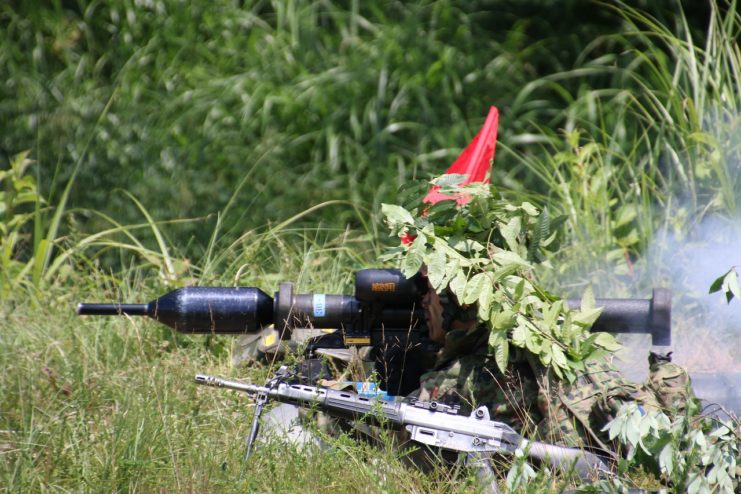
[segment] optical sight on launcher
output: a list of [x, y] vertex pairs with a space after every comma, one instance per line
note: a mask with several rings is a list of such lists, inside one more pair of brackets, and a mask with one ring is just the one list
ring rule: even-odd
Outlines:
[[[436, 352], [440, 347], [429, 339], [421, 300], [427, 289], [427, 280], [418, 274], [408, 279], [397, 269], [364, 269], [356, 272], [355, 296], [334, 294], [295, 294], [293, 283], [283, 282], [272, 298], [257, 287], [182, 287], [146, 304], [115, 304], [79, 303], [77, 310], [78, 315], [115, 315], [148, 316], [182, 333], [195, 334], [237, 334], [254, 333], [273, 324], [284, 340], [289, 340], [295, 328], [319, 328], [335, 330], [308, 340], [306, 350], [308, 358], [315, 350], [368, 346], [373, 347], [382, 385], [397, 381], [402, 376], [391, 376], [388, 369], [400, 367], [388, 364], [395, 359], [406, 361], [405, 380], [409, 379], [409, 385], [391, 386], [403, 392], [416, 381], [409, 366], [414, 365], [407, 352]], [[671, 340], [671, 290], [655, 288], [651, 299], [596, 299], [596, 306], [604, 309], [591, 330], [615, 333], [651, 333], [653, 345], [669, 345]], [[580, 300], [567, 300], [571, 309], [579, 309]]]

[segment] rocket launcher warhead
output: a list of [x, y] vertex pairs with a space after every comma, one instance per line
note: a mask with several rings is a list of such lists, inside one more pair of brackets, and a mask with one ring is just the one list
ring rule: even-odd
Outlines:
[[254, 332], [273, 322], [273, 299], [257, 288], [247, 287], [183, 287], [170, 292], [148, 303], [140, 304], [118, 304], [80, 303], [77, 308], [78, 315], [114, 315], [147, 316], [180, 332], [187, 333], [204, 333], [237, 334]]

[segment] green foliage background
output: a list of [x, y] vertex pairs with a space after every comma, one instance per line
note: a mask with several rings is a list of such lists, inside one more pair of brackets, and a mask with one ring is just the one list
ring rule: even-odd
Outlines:
[[[234, 213], [226, 218], [227, 226], [240, 230], [283, 219], [326, 199], [349, 199], [375, 213], [381, 200], [392, 201], [397, 187], [410, 178], [440, 173], [474, 134], [491, 104], [501, 108], [501, 143], [493, 181], [518, 190], [547, 193], [547, 187], [516, 161], [505, 146], [526, 154], [543, 155], [531, 144], [548, 142], [573, 119], [563, 110], [583, 93], [628, 83], [616, 70], [634, 61], [615, 53], [622, 43], [610, 37], [627, 30], [624, 20], [607, 6], [577, 2], [330, 2], [326, 1], [232, 2], [130, 1], [118, 2], [23, 2], [5, 4], [0, 13], [3, 29], [0, 62], [0, 146], [7, 157], [31, 148], [43, 189], [51, 199], [69, 177], [72, 163], [82, 160], [78, 182], [71, 192], [71, 204], [112, 214], [124, 224], [139, 220], [139, 211], [116, 189], [127, 189], [159, 219], [200, 217], [222, 211], [234, 194]], [[194, 222], [179, 230], [177, 244], [187, 244], [191, 235], [203, 246], [212, 226]], [[351, 212], [336, 208], [323, 214], [332, 224], [360, 226]], [[689, 30], [703, 32], [710, 7], [690, 11]], [[652, 3], [652, 10], [675, 27], [674, 2]], [[82, 228], [97, 231], [101, 224], [81, 215]]]
[[[84, 299], [142, 301], [183, 283], [255, 285], [271, 293], [281, 280], [297, 280], [300, 291], [350, 292], [353, 270], [374, 265], [388, 240], [380, 223], [380, 202], [396, 202], [398, 186], [442, 172], [479, 129], [490, 105], [500, 107], [500, 132], [492, 182], [507, 200], [531, 202], [565, 219], [546, 280], [555, 291], [579, 293], [590, 281], [601, 296], [642, 296], [653, 284], [667, 284], [676, 251], [650, 257], [652, 243], [671, 236], [682, 245], [708, 241], [694, 228], [710, 216], [726, 226], [737, 224], [741, 191], [741, 82], [740, 19], [737, 2], [584, 2], [575, 0], [528, 2], [497, 0], [400, 2], [321, 1], [29, 0], [0, 3], [0, 322], [0, 367], [0, 490], [311, 491], [328, 478], [333, 492], [367, 486], [368, 491], [468, 492], [472, 485], [471, 472], [443, 470], [429, 478], [404, 467], [392, 448], [367, 451], [351, 442], [339, 443], [334, 457], [287, 458], [280, 446], [259, 451], [242, 482], [235, 482], [240, 443], [250, 420], [242, 396], [203, 394], [188, 384], [197, 370], [261, 381], [270, 369], [233, 367], [227, 338], [181, 337], [145, 321], [79, 320], [72, 315], [74, 303]], [[697, 302], [708, 288], [689, 281], [676, 289], [675, 307], [687, 308], [674, 333], [693, 331], [692, 343], [720, 338], [723, 344], [705, 346], [741, 354], [737, 334], [701, 321], [709, 314]], [[565, 485], [541, 475], [532, 489], [557, 490]], [[715, 241], [734, 243], [732, 230]], [[710, 279], [733, 267], [724, 264]]]

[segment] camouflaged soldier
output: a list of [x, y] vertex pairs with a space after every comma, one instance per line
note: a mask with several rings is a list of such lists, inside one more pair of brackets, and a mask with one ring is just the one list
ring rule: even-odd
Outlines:
[[458, 404], [465, 413], [480, 405], [487, 405], [493, 420], [503, 421], [527, 436], [535, 436], [540, 440], [566, 446], [595, 448], [610, 453], [618, 451], [618, 445], [610, 442], [602, 427], [612, 419], [623, 404], [632, 401], [644, 409], [661, 409], [670, 413], [683, 413], [694, 398], [687, 373], [683, 368], [671, 362], [670, 355], [651, 354], [648, 380], [641, 385], [630, 382], [608, 361], [588, 361], [584, 372], [578, 375], [574, 383], [565, 383], [544, 367], [526, 350], [515, 348], [510, 357], [507, 372], [500, 371], [488, 349], [488, 329], [477, 321], [476, 307], [459, 307], [451, 293], [442, 298], [430, 288], [422, 303], [431, 339], [443, 345], [435, 367], [421, 377], [420, 387], [412, 396], [425, 400], [435, 400], [450, 404]]

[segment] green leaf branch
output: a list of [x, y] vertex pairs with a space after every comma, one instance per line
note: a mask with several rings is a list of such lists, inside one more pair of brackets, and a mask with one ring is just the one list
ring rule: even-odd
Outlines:
[[[565, 301], [549, 293], [538, 284], [533, 268], [537, 265], [549, 268], [545, 250], [556, 243], [555, 227], [560, 219], [551, 219], [548, 213], [527, 202], [515, 206], [495, 197], [488, 186], [480, 184], [458, 187], [452, 178], [432, 180], [442, 192], [453, 197], [464, 197], [469, 200], [460, 206], [453, 201], [444, 201], [445, 206], [423, 204], [420, 196], [406, 203], [413, 205], [410, 209], [397, 205], [384, 204], [381, 209], [392, 235], [413, 239], [406, 248], [394, 248], [385, 259], [396, 260], [405, 276], [413, 276], [422, 265], [426, 266], [430, 283], [439, 292], [448, 288], [462, 305], [477, 305], [479, 319], [490, 328], [489, 344], [491, 353], [502, 371], [506, 369], [513, 346], [527, 351], [553, 370], [558, 377], [573, 380], [577, 371], [582, 369], [585, 360], [620, 348], [612, 336], [605, 333], [590, 334], [589, 329], [600, 313], [590, 292], [586, 294], [580, 311], [571, 311]], [[422, 186], [413, 189], [423, 192]]]
[[612, 440], [616, 438], [627, 447], [627, 460], [639, 459], [641, 465], [666, 483], [671, 483], [675, 492], [686, 492], [696, 494], [722, 493], [733, 494], [740, 479], [739, 460], [741, 438], [735, 424], [730, 421], [712, 417], [696, 418], [689, 414], [681, 414], [672, 419], [662, 412], [655, 410], [642, 410], [634, 403], [626, 403], [618, 412], [615, 418], [603, 428]]
[[728, 304], [735, 297], [741, 299], [741, 286], [739, 282], [739, 276], [737, 270], [738, 266], [732, 266], [727, 272], [717, 278], [711, 285], [709, 291], [711, 294], [720, 291], [725, 295]]

